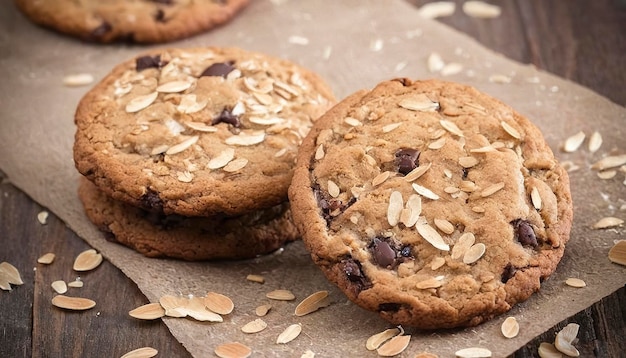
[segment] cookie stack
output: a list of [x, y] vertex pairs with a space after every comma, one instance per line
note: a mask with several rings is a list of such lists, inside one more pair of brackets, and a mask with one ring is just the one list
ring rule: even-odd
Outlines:
[[271, 251], [299, 237], [292, 223], [287, 194], [299, 145], [316, 119], [334, 103], [334, 97], [328, 86], [315, 74], [288, 61], [235, 48], [193, 48], [189, 49], [164, 49], [144, 54], [119, 65], [81, 99], [75, 115], [76, 130], [74, 152], [75, 166], [84, 177], [81, 181], [79, 193], [88, 217], [111, 238], [148, 256], [164, 256], [190, 260], [229, 259], [248, 258]]

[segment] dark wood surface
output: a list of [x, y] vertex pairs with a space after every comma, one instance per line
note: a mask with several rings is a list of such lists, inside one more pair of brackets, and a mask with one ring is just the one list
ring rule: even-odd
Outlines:
[[[46, 225], [40, 225], [36, 218], [42, 208], [0, 175], [0, 234], [0, 261], [8, 261], [19, 269], [25, 284], [14, 288], [12, 292], [0, 291], [0, 357], [118, 357], [133, 349], [145, 346], [155, 347], [163, 357], [189, 357], [188, 353], [173, 337], [161, 321], [140, 321], [129, 318], [127, 311], [148, 302], [132, 281], [106, 260], [97, 270], [80, 274], [86, 285], [80, 289], [80, 296], [93, 298], [98, 302], [96, 308], [85, 312], [68, 312], [53, 308], [50, 302], [54, 294], [50, 284], [56, 280], [73, 281], [78, 275], [70, 269], [76, 255], [90, 247], [51, 214]], [[588, 87], [621, 105], [626, 105], [626, 0], [500, 0], [491, 2], [502, 6], [502, 15], [495, 19], [473, 19], [460, 12], [461, 1], [457, 1], [457, 10], [453, 16], [439, 19], [443, 23], [469, 34], [488, 47], [520, 62], [533, 64], [537, 67]], [[546, 332], [515, 353], [514, 358], [538, 357], [537, 350], [539, 343], [553, 340], [555, 333], [571, 321], [581, 325], [577, 346], [581, 352], [581, 357], [623, 357], [626, 350], [626, 289], [622, 289]], [[52, 265], [37, 264], [37, 258], [47, 252], [53, 252], [58, 256]], [[428, 0], [406, 0], [418, 7]]]

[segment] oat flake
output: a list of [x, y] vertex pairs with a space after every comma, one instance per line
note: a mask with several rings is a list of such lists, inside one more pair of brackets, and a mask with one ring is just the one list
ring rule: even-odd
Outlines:
[[151, 347], [142, 347], [126, 353], [120, 358], [150, 358], [155, 356], [158, 354], [158, 350], [155, 349]]
[[423, 5], [418, 9], [418, 14], [423, 17], [428, 19], [432, 19], [449, 16], [453, 14], [455, 10], [455, 3], [451, 1], [436, 1], [434, 2], [430, 2]]
[[384, 357], [391, 357], [399, 354], [403, 352], [408, 346], [410, 342], [411, 336], [409, 335], [399, 335], [401, 336], [396, 336], [392, 338], [377, 349], [378, 355]]
[[608, 257], [611, 262], [626, 266], [626, 240], [620, 240], [609, 250]]
[[302, 330], [302, 326], [299, 324], [293, 324], [289, 326], [278, 336], [278, 337], [276, 341], [277, 344], [284, 344], [288, 343], [292, 341], [296, 338], [298, 337]]

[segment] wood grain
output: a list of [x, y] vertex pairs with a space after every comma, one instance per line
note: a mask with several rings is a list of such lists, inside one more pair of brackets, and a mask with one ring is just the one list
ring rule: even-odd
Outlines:
[[[0, 261], [8, 261], [20, 270], [25, 284], [9, 292], [0, 292], [0, 357], [29, 357], [84, 356], [115, 357], [142, 346], [152, 346], [161, 352], [158, 356], [189, 357], [188, 353], [172, 336], [162, 321], [138, 321], [128, 316], [128, 311], [148, 301], [133, 282], [106, 260], [95, 271], [78, 274], [71, 269], [74, 258], [89, 246], [51, 214], [46, 225], [37, 223], [36, 216], [43, 209], [10, 183], [3, 181], [0, 185]], [[490, 1], [502, 7], [502, 15], [494, 20], [475, 19], [461, 13], [462, 0], [457, 0], [457, 10], [454, 15], [438, 20], [472, 36], [487, 47], [523, 63], [530, 63], [541, 69], [577, 82], [622, 105], [626, 105], [626, 73], [624, 62], [626, 51], [626, 0], [508, 0]], [[626, 288], [622, 288], [612, 295], [549, 330], [515, 353], [514, 358], [537, 357], [537, 346], [544, 341], [552, 341], [556, 332], [570, 322], [581, 324], [578, 346], [582, 357], [620, 357], [626, 349]], [[67, 294], [91, 298], [97, 302], [96, 307], [86, 312], [70, 312], [53, 307], [50, 302], [54, 294], [49, 284], [56, 279], [73, 280], [79, 275], [85, 284], [83, 288], [70, 288]], [[47, 251], [57, 254], [55, 262], [48, 266], [37, 264], [36, 259]], [[424, 0], [407, 0], [418, 7], [430, 1]]]

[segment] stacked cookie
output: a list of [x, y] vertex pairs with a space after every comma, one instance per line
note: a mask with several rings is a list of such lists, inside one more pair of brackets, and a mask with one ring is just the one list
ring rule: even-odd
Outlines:
[[43, 1], [35, 0], [15, 0], [17, 7], [34, 23], [86, 41], [105, 43], [120, 41], [143, 43], [160, 43], [183, 39], [212, 29], [227, 22], [238, 14], [248, 4], [250, 0], [232, 0], [226, 1], [204, 0], [199, 1], [145, 0], [111, 0], [107, 1], [93, 0], [72, 1], [68, 0]]
[[334, 98], [330, 89], [317, 75], [288, 61], [235, 48], [196, 48], [192, 49], [164, 49], [142, 55], [121, 64], [83, 97], [76, 111], [75, 120], [77, 128], [74, 149], [75, 165], [83, 177], [79, 192], [88, 217], [115, 240], [149, 256], [166, 256], [189, 260], [247, 258], [272, 251], [298, 236], [291, 220], [287, 194], [299, 145], [315, 120], [333, 104]]
[[567, 173], [557, 161], [538, 128], [507, 105], [468, 86], [440, 81], [415, 81], [398, 79], [381, 83], [371, 90], [360, 91], [343, 100], [317, 121], [302, 145], [289, 194], [295, 222], [313, 259], [330, 281], [336, 284], [350, 300], [393, 323], [428, 329], [476, 325], [508, 310], [516, 303], [526, 300], [555, 269], [563, 254], [572, 223], [572, 204]]

